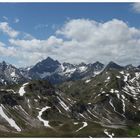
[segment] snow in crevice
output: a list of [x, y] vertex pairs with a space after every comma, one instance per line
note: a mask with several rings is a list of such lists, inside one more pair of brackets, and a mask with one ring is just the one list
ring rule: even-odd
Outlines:
[[79, 115], [85, 119], [87, 118], [83, 115], [84, 114], [79, 113]]
[[15, 94], [17, 93], [12, 89], [0, 89], [0, 91], [4, 91], [11, 92]]
[[42, 98], [38, 95], [37, 97], [40, 99]]
[[17, 125], [13, 119], [8, 117], [5, 113], [3, 109], [4, 108], [2, 104], [0, 107], [0, 114], [10, 125], [10, 126], [14, 128], [19, 132], [21, 131], [20, 127]]
[[124, 71], [120, 71], [121, 74], [124, 74]]
[[114, 89], [111, 89], [110, 92], [113, 93], [114, 93]]
[[78, 125], [78, 122], [74, 122], [74, 125]]
[[9, 92], [13, 92], [15, 94], [17, 93], [12, 89], [8, 89], [5, 91]]
[[138, 100], [137, 96], [140, 94], [140, 85], [138, 81], [140, 77], [140, 72], [136, 72], [135, 75], [136, 76], [132, 78], [127, 81], [126, 85], [123, 89], [124, 92], [129, 95], [133, 97], [133, 99]]
[[99, 75], [102, 71], [94, 71], [94, 76], [95, 76]]
[[68, 111], [69, 109], [69, 107], [63, 102], [65, 101], [63, 101], [58, 97], [57, 97], [61, 106], [62, 106], [64, 110]]
[[72, 100], [70, 98], [66, 98], [70, 101]]
[[87, 70], [87, 67], [86, 66], [82, 66], [80, 67], [79, 68], [80, 72], [83, 72]]
[[121, 77], [120, 76], [116, 76], [116, 78], [120, 79]]
[[88, 124], [87, 122], [82, 122], [83, 124], [84, 125], [77, 130], [75, 131], [77, 132], [86, 127]]
[[56, 105], [56, 107], [59, 112], [59, 113], [63, 113], [62, 112]]
[[22, 107], [20, 104], [19, 107], [26, 115], [29, 115]]
[[64, 72], [63, 70], [63, 74], [69, 77], [76, 71], [76, 68], [67, 68]]
[[24, 83], [26, 84], [23, 84], [21, 88], [20, 87], [18, 94], [19, 92], [20, 96], [22, 96], [26, 93], [24, 89], [27, 84], [28, 86], [28, 83]]
[[117, 112], [112, 102], [112, 100], [111, 98], [109, 102], [112, 107], [115, 113], [116, 112]]
[[123, 107], [123, 111], [125, 114], [125, 103], [124, 99], [125, 99], [124, 95], [121, 95], [122, 99], [121, 99]]
[[49, 106], [45, 106], [47, 107], [43, 107], [41, 110], [40, 112], [39, 110], [39, 115], [37, 116], [40, 121], [43, 122], [44, 126], [47, 127], [52, 127], [49, 125], [49, 121], [42, 119], [42, 116], [43, 112], [50, 108]]
[[117, 112], [115, 106], [113, 104], [112, 99], [110, 99], [109, 103], [112, 107], [114, 111], [115, 112], [120, 115], [124, 117], [125, 117], [122, 113], [121, 115], [118, 111]]
[[88, 83], [92, 80], [90, 79], [89, 79], [84, 82], [87, 83]]
[[108, 129], [105, 129], [104, 132], [108, 137], [113, 138], [114, 134], [115, 133], [108, 134], [110, 133], [106, 130]]
[[28, 107], [31, 108], [30, 104], [30, 100], [28, 98], [27, 103], [28, 101]]
[[124, 82], [128, 81], [130, 74], [128, 73], [127, 72], [124, 76]]
[[87, 110], [89, 114], [90, 114], [94, 117], [98, 119], [100, 119], [89, 110]]
[[109, 75], [106, 80], [105, 81], [105, 82], [109, 82], [110, 78], [111, 79]]
[[17, 76], [16, 75], [14, 70], [10, 75], [13, 77]]
[[36, 102], [38, 102], [38, 100], [36, 99], [33, 100]]

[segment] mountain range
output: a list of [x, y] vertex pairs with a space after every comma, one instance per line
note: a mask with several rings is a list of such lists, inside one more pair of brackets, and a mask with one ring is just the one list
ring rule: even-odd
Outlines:
[[0, 63], [0, 79], [1, 84], [0, 89], [0, 136], [5, 137], [45, 137], [140, 137], [140, 67], [135, 67], [131, 65], [121, 66], [111, 61], [109, 64], [105, 65], [99, 62], [97, 62], [90, 64], [81, 63], [76, 65], [68, 63], [62, 63], [49, 57], [48, 58], [31, 67], [23, 68], [17, 68], [5, 62]]
[[52, 84], [56, 84], [71, 80], [76, 80], [93, 76], [100, 72], [104, 67], [104, 66], [102, 63], [98, 62], [91, 64], [79, 63], [81, 64], [76, 65], [68, 63], [61, 63], [56, 60], [51, 59], [53, 58], [48, 57], [48, 58], [38, 63], [31, 67], [23, 68], [19, 68], [19, 69], [15, 67], [10, 64], [8, 64], [5, 62], [0, 63], [0, 83], [3, 84], [12, 84], [21, 83], [32, 79], [33, 80], [37, 80], [42, 79], [50, 81]]
[[117, 70], [126, 69], [135, 69], [140, 70], [140, 66], [136, 67], [132, 66], [134, 65], [121, 66], [112, 61], [107, 64], [106, 66], [100, 62], [91, 63], [87, 64], [83, 63], [77, 64], [72, 64], [64, 62], [65, 63], [60, 63], [60, 62], [49, 57], [39, 62], [33, 66], [28, 67], [24, 68], [16, 68], [16, 67], [12, 65], [7, 63], [4, 61], [0, 63], [0, 85], [13, 84], [18, 84], [26, 82], [32, 80], [47, 80], [51, 83], [54, 84], [58, 84], [67, 81], [73, 81], [83, 79], [88, 79], [89, 77], [93, 77], [98, 74], [103, 70], [106, 69], [106, 70], [111, 69], [119, 69]]

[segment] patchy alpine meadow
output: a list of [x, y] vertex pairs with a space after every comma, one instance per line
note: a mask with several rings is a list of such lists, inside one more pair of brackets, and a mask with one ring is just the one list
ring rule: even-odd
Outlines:
[[140, 78], [140, 72], [139, 68], [134, 67], [129, 69], [126, 67], [120, 67], [122, 68], [114, 67], [115, 63], [110, 63], [97, 75], [95, 75], [87, 79], [83, 79], [71, 81], [66, 81], [59, 84], [53, 85], [46, 80], [42, 79], [38, 80], [32, 80], [26, 83], [20, 84], [5, 85], [1, 87], [0, 94], [0, 102], [1, 106], [0, 111], [0, 126], [1, 136], [26, 137], [32, 137], [36, 136], [43, 137], [107, 137], [139, 137], [140, 113], [140, 88], [139, 84]]

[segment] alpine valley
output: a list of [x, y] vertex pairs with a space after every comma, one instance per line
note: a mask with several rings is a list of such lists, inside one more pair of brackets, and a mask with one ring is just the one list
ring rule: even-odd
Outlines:
[[106, 65], [98, 62], [88, 64], [82, 63], [78, 64], [62, 63], [49, 57], [33, 66], [25, 68], [17, 68], [14, 66], [5, 62], [0, 62], [0, 136], [3, 137], [98, 137], [140, 137], [140, 66], [136, 67], [132, 65], [122, 66], [112, 62]]

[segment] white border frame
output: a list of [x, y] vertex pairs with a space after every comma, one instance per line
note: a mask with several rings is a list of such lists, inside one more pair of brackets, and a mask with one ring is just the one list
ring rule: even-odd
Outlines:
[[11, 2], [14, 3], [12, 2], [17, 3], [21, 3], [25, 2], [29, 3], [33, 2], [38, 3], [42, 2], [40, 3], [45, 2], [63, 2], [67, 3], [71, 2], [78, 3], [76, 2], [80, 3], [95, 2], [102, 3], [106, 2], [104, 3], [108, 2], [106, 3], [117, 3], [115, 2], [119, 3], [117, 2], [121, 3], [125, 3], [123, 2], [128, 3], [140, 2], [140, 0], [0, 0], [0, 4], [1, 2], [4, 3], [8, 3], [6, 2], [11, 3]]
[[[70, 2], [75, 3], [90, 3], [88, 2], [97, 3], [129, 3], [140, 2], [140, 0], [0, 0], [0, 3], [47, 3], [45, 2], [52, 3], [57, 3], [55, 2], [62, 3], [72, 3]], [[88, 140], [92, 138], [38, 138], [33, 137], [29, 138], [14, 138], [10, 137], [12, 138], [0, 138], [0, 140], [7, 140], [12, 139], [16, 140], [14, 139], [23, 140], [30, 140], [32, 138], [34, 140], [42, 139], [51, 140], [56, 140], [56, 139], [60, 140], [64, 139], [63, 140], [73, 139], [71, 140], [79, 140], [83, 139], [84, 140]], [[140, 140], [140, 138], [112, 138], [115, 140]], [[108, 139], [110, 140], [110, 138], [93, 138], [95, 140], [103, 140]]]

